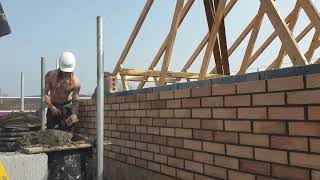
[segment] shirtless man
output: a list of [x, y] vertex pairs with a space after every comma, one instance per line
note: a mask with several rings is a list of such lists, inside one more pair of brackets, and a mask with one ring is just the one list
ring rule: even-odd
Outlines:
[[59, 59], [59, 69], [50, 71], [46, 74], [45, 81], [45, 100], [48, 107], [47, 116], [47, 129], [71, 130], [73, 124], [79, 121], [77, 116], [78, 114], [78, 104], [79, 98], [80, 84], [80, 80], [74, 75], [74, 71], [76, 63], [75, 57], [73, 53], [69, 52], [63, 52]]

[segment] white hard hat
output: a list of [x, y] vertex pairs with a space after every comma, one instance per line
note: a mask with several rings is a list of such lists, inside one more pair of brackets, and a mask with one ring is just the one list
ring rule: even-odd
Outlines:
[[59, 69], [64, 72], [73, 72], [75, 68], [76, 62], [75, 55], [71, 52], [63, 52], [59, 58]]

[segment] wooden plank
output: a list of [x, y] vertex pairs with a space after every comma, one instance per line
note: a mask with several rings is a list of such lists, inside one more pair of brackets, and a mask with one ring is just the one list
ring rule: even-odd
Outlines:
[[294, 65], [294, 66], [307, 65], [308, 63], [306, 59], [299, 49], [298, 45], [288, 27], [286, 23], [282, 18], [279, 13], [279, 11], [274, 1], [272, 0], [260, 0], [261, 4], [264, 8], [270, 20], [282, 43], [285, 47], [291, 60]]
[[204, 58], [202, 64], [199, 77], [199, 80], [203, 80], [204, 79], [207, 72], [208, 67], [212, 52], [211, 54], [211, 50], [212, 51], [214, 47], [214, 43], [217, 37], [217, 34], [219, 30], [220, 24], [224, 14], [225, 4], [226, 6], [226, 0], [221, 0], [218, 6], [214, 20], [215, 24], [210, 33], [210, 35], [207, 46]]
[[314, 54], [315, 50], [320, 46], [320, 42], [319, 38], [320, 36], [320, 31], [317, 31], [315, 32], [309, 47], [307, 53], [306, 51], [305, 56], [308, 62], [310, 63]]
[[[148, 68], [149, 70], [153, 70], [154, 68], [158, 63], [160, 59], [164, 52], [165, 52], [169, 36], [169, 34], [168, 34], [165, 40], [162, 44], [156, 55], [152, 61], [152, 62]], [[188, 0], [188, 1], [183, 8], [182, 12], [181, 13], [181, 18], [179, 18], [179, 22], [178, 25], [180, 26], [194, 2], [194, 0]], [[141, 89], [145, 85], [145, 81], [141, 81], [138, 86], [138, 89]], [[146, 79], [148, 78], [147, 76]]]
[[113, 74], [115, 74], [118, 72], [120, 65], [124, 63], [125, 59], [127, 56], [136, 38], [139, 31], [140, 31], [141, 27], [142, 26], [147, 15], [154, 1], [155, 0], [147, 0], [147, 1], [134, 28], [130, 36], [128, 41], [127, 42], [125, 47], [117, 63], [117, 64], [114, 69]]
[[[280, 50], [276, 59], [276, 61], [274, 67], [275, 69], [279, 69], [281, 66], [286, 55], [286, 50], [284, 45], [282, 43]], [[294, 14], [292, 18], [292, 22], [291, 20], [288, 26], [291, 32], [292, 32], [294, 28], [296, 25], [301, 9], [301, 7], [299, 3], [296, 3]]]
[[[204, 4], [207, 21], [207, 23], [209, 31], [210, 32], [212, 28], [214, 23], [213, 21], [215, 14], [214, 6], [212, 0], [203, 0], [203, 4]], [[218, 73], [216, 74], [223, 74], [222, 61], [220, 50], [220, 46], [217, 38], [214, 43], [215, 43], [213, 51], [215, 63], [217, 68], [216, 72]]]
[[[296, 40], [298, 43], [310, 32], [313, 27], [311, 23], [307, 26], [307, 27], [303, 29], [301, 33], [299, 33], [299, 34], [296, 38]], [[272, 70], [274, 67], [277, 59], [275, 59], [267, 68], [266, 70]], [[287, 56], [287, 51], [286, 54]]]
[[81, 144], [70, 145], [58, 146], [48, 147], [44, 147], [40, 145], [31, 147], [23, 147], [20, 151], [27, 154], [31, 154], [44, 153], [49, 152], [64, 151], [68, 150], [83, 149], [91, 148], [92, 146], [91, 144], [83, 143]]
[[314, 4], [311, 0], [298, 0], [298, 1], [302, 7], [309, 18], [312, 24], [318, 32], [319, 30], [320, 32], [320, 15], [317, 9]]
[[172, 22], [169, 34], [169, 38], [167, 44], [166, 50], [161, 70], [161, 75], [159, 80], [159, 84], [162, 85], [166, 84], [165, 80], [169, 66], [172, 54], [173, 47], [176, 37], [176, 35], [178, 27], [178, 20], [182, 10], [184, 4], [184, 0], [177, 0], [176, 6], [173, 19]]
[[247, 46], [243, 60], [239, 71], [238, 74], [242, 74], [245, 73], [249, 66], [249, 62], [248, 62], [250, 57], [251, 57], [253, 50], [254, 47], [259, 33], [262, 22], [264, 15], [264, 10], [262, 6], [261, 5], [258, 11], [257, 17], [255, 18], [255, 22], [253, 27], [249, 41]]
[[[267, 39], [256, 51], [252, 56], [249, 61], [250, 61], [250, 65], [249, 66], [260, 56], [263, 52], [274, 40], [277, 36], [276, 32], [274, 31]], [[293, 18], [295, 14], [295, 13], [297, 10], [296, 5], [295, 7], [289, 14], [286, 18], [286, 20], [285, 18], [286, 23], [291, 23], [291, 21]]]

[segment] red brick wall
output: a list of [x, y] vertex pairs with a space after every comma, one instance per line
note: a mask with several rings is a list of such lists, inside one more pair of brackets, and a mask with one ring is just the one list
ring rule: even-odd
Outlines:
[[[105, 156], [111, 159], [179, 179], [205, 180], [214, 177], [224, 179], [234, 179], [238, 180], [253, 179], [259, 180], [266, 179], [305, 179], [320, 180], [320, 74], [309, 75], [247, 82], [235, 84], [219, 85], [204, 87], [126, 96], [110, 97], [106, 98], [105, 111], [105, 135], [114, 145], [106, 146]], [[81, 102], [80, 113], [82, 122], [77, 126], [80, 133], [95, 134], [95, 103], [91, 100]]]

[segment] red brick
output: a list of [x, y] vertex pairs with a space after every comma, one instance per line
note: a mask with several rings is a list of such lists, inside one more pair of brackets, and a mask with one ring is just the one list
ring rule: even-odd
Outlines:
[[235, 158], [227, 157], [226, 156], [214, 155], [214, 163], [215, 165], [224, 167], [232, 169], [239, 169], [239, 160]]
[[196, 161], [208, 164], [213, 164], [213, 155], [211, 154], [199, 152], [194, 151], [193, 156], [193, 160]]
[[226, 107], [243, 106], [250, 106], [251, 104], [251, 102], [250, 95], [239, 95], [235, 96], [226, 96], [224, 100], [224, 104]]
[[162, 91], [159, 93], [160, 99], [173, 99], [174, 95], [173, 96], [173, 91]]
[[166, 119], [158, 118], [153, 118], [153, 126], [162, 126], [162, 127], [166, 126]]
[[191, 89], [192, 95], [192, 97], [196, 97], [207, 96], [211, 96], [211, 86], [206, 86], [208, 87], [201, 87], [193, 88]]
[[140, 109], [151, 109], [152, 108], [151, 105], [152, 102], [150, 101], [146, 102], [139, 102], [139, 105]]
[[134, 103], [129, 103], [130, 110], [131, 109], [139, 109], [140, 107], [139, 106], [139, 102], [132, 102]]
[[166, 146], [161, 146], [160, 149], [161, 154], [165, 155], [174, 156], [175, 154], [175, 148]]
[[137, 101], [146, 101], [147, 99], [147, 95], [145, 94], [140, 94], [136, 95], [136, 97]]
[[230, 121], [225, 121], [225, 130], [228, 131], [247, 132], [251, 132], [251, 122], [249, 121], [236, 121], [232, 120]]
[[289, 134], [292, 135], [311, 136], [320, 137], [320, 123], [306, 122], [289, 122]]
[[174, 100], [167, 100], [166, 103], [166, 108], [181, 108], [181, 100], [180, 99], [176, 99]]
[[146, 117], [146, 110], [135, 110], [135, 117]]
[[218, 119], [236, 119], [236, 109], [234, 108], [213, 108], [212, 110], [212, 114], [213, 118]]
[[310, 175], [309, 171], [306, 169], [295, 168], [293, 167], [280, 165], [274, 164], [272, 164], [272, 176], [277, 177], [283, 179], [298, 180], [302, 180], [302, 179], [306, 180], [309, 179]]
[[238, 133], [231, 132], [227, 132], [218, 131], [214, 132], [214, 138], [216, 142], [230, 143], [234, 144], [238, 144]]
[[167, 159], [168, 157], [166, 155], [154, 154], [154, 161], [159, 162], [165, 164], [167, 164]]
[[212, 178], [210, 177], [197, 174], [195, 174], [195, 180], [212, 180]]
[[190, 89], [181, 89], [179, 90], [175, 90], [174, 93], [174, 97], [177, 98], [183, 98], [190, 97], [191, 96]]
[[177, 177], [184, 180], [194, 180], [194, 173], [188, 172], [183, 170], [177, 169]]
[[161, 172], [167, 175], [176, 177], [176, 168], [175, 168], [161, 164]]
[[140, 167], [147, 168], [147, 161], [145, 160], [140, 159], [136, 159], [136, 165]]
[[152, 119], [150, 118], [141, 118], [141, 125], [146, 125], [151, 126], [152, 124]]
[[245, 146], [231, 145], [226, 145], [226, 147], [227, 155], [232, 156], [245, 158], [252, 159], [253, 157], [253, 149], [254, 148]]
[[290, 164], [296, 166], [309, 168], [316, 169], [320, 169], [320, 155], [310, 154], [300, 153], [290, 152]]
[[147, 147], [148, 151], [155, 152], [156, 153], [160, 153], [160, 146], [156, 144], [148, 144]]
[[163, 100], [160, 100], [156, 101], [152, 101], [152, 109], [158, 109], [165, 108], [165, 102], [167, 101]]
[[263, 176], [257, 176], [256, 180], [280, 180], [278, 178], [274, 178]]
[[174, 136], [178, 137], [191, 138], [192, 138], [192, 129], [185, 129], [177, 128], [175, 129], [176, 135]]
[[211, 118], [212, 113], [210, 108], [193, 108], [192, 111], [192, 117], [195, 118]]
[[173, 109], [160, 109], [160, 117], [166, 117], [171, 118], [169, 117], [174, 117]]
[[224, 144], [216, 143], [207, 142], [203, 142], [203, 151], [217, 154], [225, 154], [225, 146]]
[[179, 118], [190, 118], [191, 116], [191, 110], [189, 109], [174, 109], [174, 117]]
[[288, 104], [316, 104], [320, 103], [320, 90], [311, 90], [307, 91], [303, 91], [287, 92], [287, 100]]
[[147, 144], [145, 143], [140, 142], [136, 142], [136, 149], [143, 150], [147, 150]]
[[281, 91], [288, 90], [303, 89], [304, 87], [303, 76], [294, 76], [292, 77], [281, 78], [271, 79], [267, 80], [268, 86], [268, 91]]
[[184, 119], [182, 120], [183, 128], [195, 128], [200, 129], [200, 120], [198, 119]]
[[152, 134], [159, 135], [160, 131], [159, 127], [148, 127], [147, 129], [147, 133], [150, 134]]
[[270, 107], [268, 111], [269, 119], [284, 120], [305, 120], [304, 108], [302, 107]]
[[120, 106], [120, 110], [124, 110], [129, 109], [129, 104], [127, 103], [121, 103]]
[[258, 148], [256, 148], [254, 149], [255, 153], [255, 159], [258, 160], [272, 162], [283, 164], [288, 164], [287, 152], [286, 151], [274, 150]]
[[192, 160], [193, 155], [193, 151], [191, 150], [176, 148], [177, 154], [176, 152], [176, 157], [184, 159]]
[[153, 139], [153, 143], [157, 144], [166, 145], [167, 144], [167, 140], [165, 136], [155, 136], [154, 134]]
[[159, 98], [159, 93], [158, 92], [154, 92], [152, 93], [148, 93], [147, 95], [147, 99], [148, 101], [153, 100], [158, 100]]
[[195, 98], [191, 99], [182, 99], [182, 107], [185, 108], [200, 107], [200, 98]]
[[240, 144], [246, 145], [257, 146], [268, 147], [269, 145], [269, 137], [266, 135], [250, 134], [246, 134], [240, 133]]
[[311, 138], [310, 141], [310, 150], [311, 152], [320, 153], [320, 139], [315, 139]]
[[267, 112], [266, 108], [262, 107], [260, 108], [239, 108], [238, 111], [238, 118], [241, 119], [267, 119]]
[[271, 136], [271, 148], [289, 150], [306, 151], [308, 151], [308, 139], [306, 138], [293, 137], [277, 136]]
[[203, 165], [202, 163], [199, 163], [191, 161], [186, 160], [185, 163], [185, 169], [193, 171], [199, 173], [203, 173], [204, 170]]
[[205, 140], [212, 141], [213, 139], [213, 135], [212, 131], [203, 130], [199, 130], [195, 129], [193, 131], [193, 138], [196, 139]]
[[306, 75], [306, 87], [309, 88], [316, 88], [320, 87], [320, 74], [309, 74], [311, 75]]
[[168, 157], [168, 165], [179, 168], [184, 168], [184, 161], [185, 160], [176, 158], [170, 157]]
[[167, 126], [170, 127], [182, 127], [182, 120], [180, 119], [167, 119], [166, 122]]
[[175, 129], [173, 128], [160, 128], [160, 135], [165, 136], [174, 136], [175, 133]]
[[[133, 102], [137, 101], [137, 96], [135, 95], [130, 95], [125, 97], [123, 96], [121, 97], [121, 96], [117, 98], [123, 98], [125, 101], [126, 102]], [[122, 99], [121, 101], [123, 101]]]
[[240, 159], [240, 170], [246, 172], [258, 174], [265, 175], [270, 175], [270, 165], [269, 163], [256, 161], [250, 160]]
[[308, 116], [309, 120], [320, 120], [320, 106], [309, 106], [308, 109]]
[[149, 160], [153, 160], [153, 153], [152, 152], [148, 152], [142, 151], [141, 154], [141, 158], [144, 159]]
[[249, 93], [266, 92], [266, 82], [265, 80], [261, 80], [259, 81], [254, 81], [244, 82], [237, 84], [237, 94]]
[[204, 97], [206, 98], [202, 98], [201, 101], [201, 106], [204, 107], [222, 107], [223, 105], [223, 97]]
[[318, 171], [312, 170], [312, 180], [320, 180], [320, 171]]
[[217, 85], [213, 85], [212, 88], [212, 95], [231, 95], [236, 93], [236, 85], [234, 84], [221, 84]]
[[228, 170], [228, 179], [231, 180], [255, 180], [255, 176], [251, 174], [241, 172], [232, 170]]
[[258, 94], [253, 94], [252, 97], [252, 102], [253, 106], [257, 106], [274, 105], [284, 105], [285, 103], [285, 93], [281, 92], [283, 93], [276, 93]]
[[218, 177], [218, 178], [227, 179], [227, 169], [215, 166], [207, 165], [205, 163], [204, 168], [205, 174], [209, 176]]
[[223, 130], [223, 121], [221, 120], [216, 120], [213, 119], [209, 120], [200, 120], [202, 121], [201, 126], [203, 127], [201, 127], [202, 129], [217, 130]]
[[149, 161], [148, 164], [148, 169], [155, 171], [160, 172], [160, 164], [152, 162]]
[[254, 133], [258, 133], [273, 134], [286, 134], [286, 126], [285, 122], [253, 122], [253, 125]]
[[178, 147], [183, 148], [184, 144], [183, 146], [183, 140], [182, 139], [174, 138], [169, 138], [169, 136], [167, 141], [169, 142], [167, 142], [169, 146]]
[[184, 148], [188, 149], [197, 150], [201, 151], [202, 149], [202, 143], [201, 141], [191, 140], [184, 139]]
[[152, 142], [152, 135], [141, 134], [141, 141], [144, 142]]

